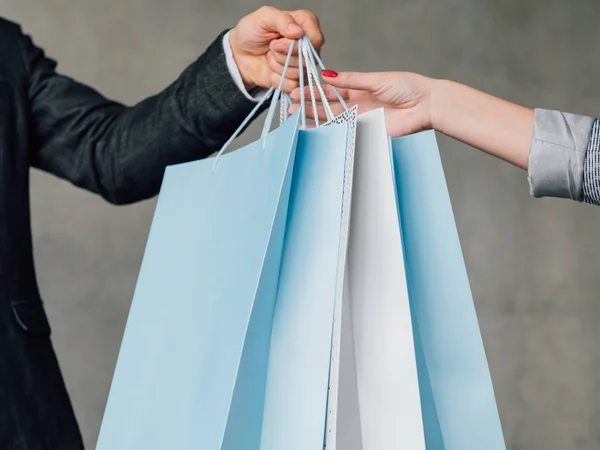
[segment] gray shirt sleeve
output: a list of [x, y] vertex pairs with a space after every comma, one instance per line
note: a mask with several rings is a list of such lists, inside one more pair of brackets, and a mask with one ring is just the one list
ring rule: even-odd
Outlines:
[[[597, 147], [598, 139], [592, 140], [591, 135], [593, 126], [595, 122], [594, 118], [555, 111], [540, 109], [536, 109], [534, 113], [534, 123], [533, 138], [530, 151], [528, 175], [531, 195], [535, 197], [553, 197], [568, 198], [579, 201], [583, 200], [583, 194], [589, 187], [584, 185], [584, 168], [586, 164], [586, 157], [590, 143], [595, 142]], [[595, 161], [600, 162], [600, 157]]]
[[584, 202], [596, 205], [600, 205], [600, 120], [595, 120], [591, 132], [585, 159], [583, 175], [582, 196], [581, 200]]

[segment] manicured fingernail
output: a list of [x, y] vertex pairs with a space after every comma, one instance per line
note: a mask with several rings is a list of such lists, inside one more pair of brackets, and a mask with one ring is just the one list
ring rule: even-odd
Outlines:
[[284, 45], [282, 44], [276, 44], [273, 46], [273, 50], [279, 53], [286, 53], [287, 51]]
[[322, 70], [322, 76], [325, 77], [332, 78], [336, 78], [338, 75], [338, 73], [332, 70]]
[[296, 33], [301, 32], [303, 31], [301, 27], [299, 25], [295, 24], [289, 24], [288, 27], [289, 31]]

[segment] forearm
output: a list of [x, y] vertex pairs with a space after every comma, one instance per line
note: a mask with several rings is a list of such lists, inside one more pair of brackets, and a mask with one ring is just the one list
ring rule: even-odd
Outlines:
[[531, 194], [535, 197], [560, 197], [600, 205], [600, 123], [591, 117], [541, 109], [532, 110], [503, 100], [454, 82], [441, 80], [432, 82], [430, 113], [433, 128], [449, 136], [517, 166], [527, 170]]
[[503, 100], [461, 84], [444, 80], [435, 80], [432, 86], [430, 115], [433, 128], [449, 136], [519, 167], [524, 169], [528, 169], [528, 160], [533, 134], [534, 111], [530, 109]]
[[[107, 182], [102, 184], [110, 189], [108, 199], [117, 203], [128, 203], [153, 196], [158, 192], [163, 175], [166, 166], [204, 158], [218, 150], [231, 135], [256, 103], [245, 97], [232, 80], [220, 48], [222, 44], [218, 39], [205, 54], [185, 70], [173, 84], [158, 94], [119, 112], [107, 125], [103, 135], [90, 136], [89, 152], [95, 152], [92, 159], [97, 172], [102, 172]], [[87, 117], [91, 123], [94, 119], [93, 112]]]
[[166, 166], [205, 157], [217, 150], [229, 137], [256, 103], [239, 89], [232, 77], [223, 48], [221, 35], [198, 60], [188, 67], [176, 81], [160, 93], [130, 107], [125, 107], [104, 97], [89, 87], [56, 73], [54, 63], [28, 41], [24, 41], [24, 53], [28, 62], [34, 138], [32, 157], [33, 165], [70, 181], [76, 185], [100, 194], [112, 203], [128, 203], [151, 197], [158, 192]]

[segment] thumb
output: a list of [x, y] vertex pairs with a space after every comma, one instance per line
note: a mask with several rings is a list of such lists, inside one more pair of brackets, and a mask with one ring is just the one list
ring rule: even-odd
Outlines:
[[324, 79], [329, 85], [337, 87], [363, 91], [374, 92], [381, 88], [385, 81], [385, 79], [381, 73], [342, 72], [340, 73], [330, 70], [323, 70], [322, 75]]
[[297, 39], [303, 35], [303, 30], [290, 13], [282, 11], [272, 7], [263, 7], [257, 11], [258, 17], [258, 24], [266, 31], [272, 33], [276, 33], [288, 39]]

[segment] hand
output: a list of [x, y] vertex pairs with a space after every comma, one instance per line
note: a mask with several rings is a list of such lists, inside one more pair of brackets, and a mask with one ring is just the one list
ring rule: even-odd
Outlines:
[[[272, 7], [265, 6], [242, 19], [232, 31], [230, 35], [230, 43], [233, 55], [247, 90], [256, 87], [266, 88], [279, 85], [290, 44], [293, 40], [305, 35], [309, 38], [317, 50], [323, 46], [324, 39], [320, 29], [318, 18], [312, 13], [304, 10], [288, 12], [278, 10]], [[288, 93], [298, 86], [299, 73], [297, 56], [293, 56], [290, 61], [283, 86], [283, 91]], [[297, 44], [293, 54], [297, 55]]]
[[[401, 72], [365, 73], [338, 73], [331, 71], [323, 71], [323, 77], [330, 86], [324, 86], [324, 90], [335, 115], [341, 113], [343, 109], [331, 87], [335, 86], [349, 106], [359, 105], [359, 113], [382, 107], [385, 107], [387, 132], [393, 137], [397, 137], [432, 128], [431, 105], [431, 100], [434, 83], [433, 79], [417, 74]], [[307, 118], [314, 118], [312, 107], [308, 104], [305, 110]], [[291, 98], [296, 101], [300, 100], [300, 93], [298, 88], [291, 93]], [[319, 120], [327, 120], [322, 105], [318, 109]], [[296, 104], [291, 107], [290, 112], [297, 110], [300, 106]], [[305, 100], [310, 101], [308, 88], [305, 92]]]

